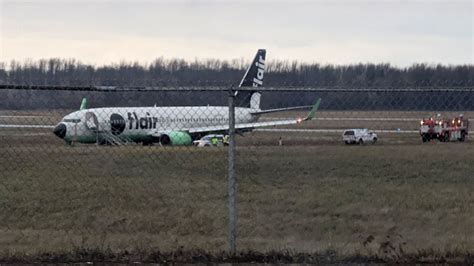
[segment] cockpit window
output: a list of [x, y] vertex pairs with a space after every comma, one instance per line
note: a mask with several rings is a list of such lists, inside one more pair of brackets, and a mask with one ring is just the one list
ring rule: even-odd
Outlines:
[[82, 120], [78, 119], [63, 119], [63, 122], [65, 122], [78, 123]]

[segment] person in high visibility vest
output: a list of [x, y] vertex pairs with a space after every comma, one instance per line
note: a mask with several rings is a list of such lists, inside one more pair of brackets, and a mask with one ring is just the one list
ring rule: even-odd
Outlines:
[[211, 144], [214, 146], [217, 146], [218, 145], [218, 141], [217, 137], [213, 137], [211, 140]]

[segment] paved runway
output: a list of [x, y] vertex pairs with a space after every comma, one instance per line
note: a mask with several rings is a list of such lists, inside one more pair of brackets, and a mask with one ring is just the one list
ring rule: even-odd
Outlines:
[[[274, 128], [271, 128], [267, 129], [254, 129], [254, 131], [261, 132], [286, 132], [315, 133], [343, 133], [344, 129], [290, 129]], [[420, 132], [417, 130], [370, 130], [376, 133], [403, 133], [407, 134], [407, 133], [411, 134]]]
[[26, 125], [8, 124], [0, 124], [0, 128], [53, 128], [56, 126], [52, 125]]

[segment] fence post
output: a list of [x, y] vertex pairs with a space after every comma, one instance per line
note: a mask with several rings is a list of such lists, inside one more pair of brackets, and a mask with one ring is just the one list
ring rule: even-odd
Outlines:
[[228, 157], [228, 198], [229, 220], [229, 247], [231, 253], [236, 253], [236, 219], [237, 219], [235, 202], [236, 194], [235, 167], [235, 92], [232, 86], [229, 89], [228, 101], [229, 109], [229, 128], [228, 132], [229, 136]]

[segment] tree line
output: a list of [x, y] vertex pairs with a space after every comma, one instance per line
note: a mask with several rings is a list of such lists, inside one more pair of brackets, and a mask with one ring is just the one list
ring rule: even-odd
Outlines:
[[[37, 60], [13, 61], [6, 63], [0, 63], [0, 84], [87, 86], [93, 85], [114, 86], [226, 86], [238, 84], [244, 73], [250, 61], [240, 60], [217, 60], [213, 59], [188, 61], [181, 59], [167, 59], [159, 58], [148, 64], [141, 64], [137, 62], [124, 62], [101, 66], [82, 63], [75, 59], [67, 59], [53, 58]], [[364, 63], [345, 65], [338, 65], [311, 63], [303, 63], [296, 61], [289, 61], [275, 60], [266, 63], [265, 86], [457, 86], [474, 86], [474, 65], [470, 64], [462, 65], [435, 65], [423, 63], [415, 64], [408, 67], [398, 67], [385, 63], [378, 64]]]

